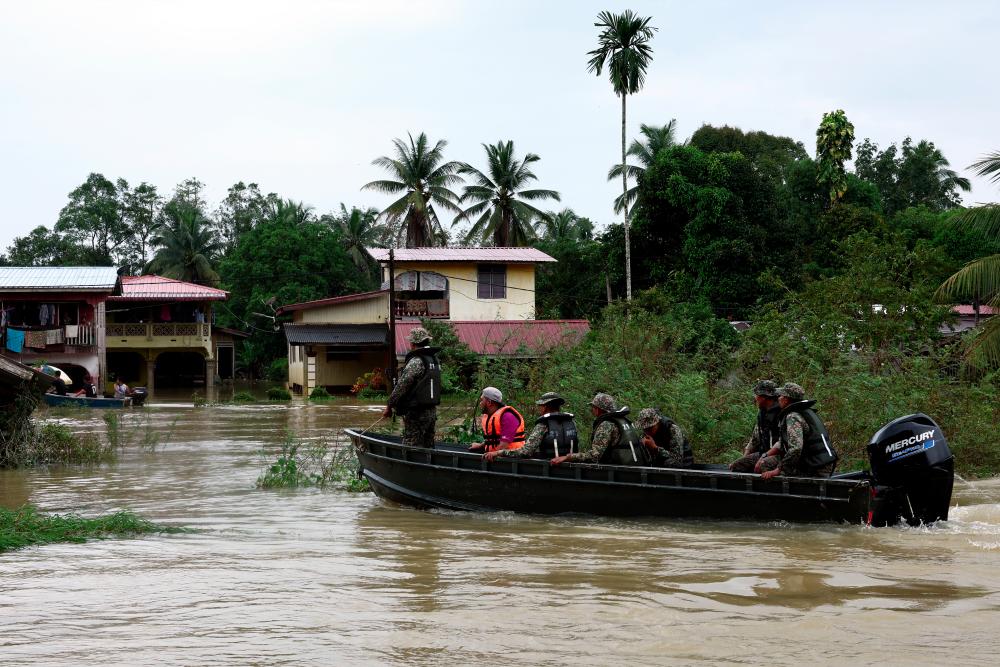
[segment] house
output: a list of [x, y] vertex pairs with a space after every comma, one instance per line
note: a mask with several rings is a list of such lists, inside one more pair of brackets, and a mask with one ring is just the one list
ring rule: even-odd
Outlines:
[[954, 321], [943, 324], [940, 329], [940, 332], [945, 335], [951, 335], [960, 334], [977, 327], [996, 314], [995, 310], [988, 306], [980, 305], [978, 307], [971, 305], [956, 305], [951, 308], [951, 311], [956, 317]]
[[343, 391], [364, 373], [388, 367], [392, 353], [401, 358], [408, 352], [404, 335], [424, 318], [449, 321], [459, 338], [483, 356], [538, 357], [557, 345], [576, 344], [590, 328], [585, 320], [535, 320], [535, 268], [538, 263], [555, 262], [553, 258], [534, 248], [421, 248], [394, 250], [394, 271], [396, 339], [389, 341], [389, 250], [369, 248], [368, 252], [379, 263], [383, 282], [380, 290], [281, 306], [278, 315], [291, 315], [292, 321], [284, 325], [289, 361], [288, 386], [294, 391], [307, 394], [320, 385], [332, 391]]

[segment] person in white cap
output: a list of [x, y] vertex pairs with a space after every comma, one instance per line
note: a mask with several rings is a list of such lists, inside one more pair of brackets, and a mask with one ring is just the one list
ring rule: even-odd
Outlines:
[[480, 405], [483, 414], [481, 424], [484, 439], [482, 443], [475, 443], [469, 447], [470, 451], [484, 451], [488, 453], [505, 449], [518, 449], [524, 446], [526, 437], [525, 432], [525, 421], [519, 412], [514, 408], [503, 403], [503, 396], [499, 389], [492, 387], [487, 387], [481, 392]]

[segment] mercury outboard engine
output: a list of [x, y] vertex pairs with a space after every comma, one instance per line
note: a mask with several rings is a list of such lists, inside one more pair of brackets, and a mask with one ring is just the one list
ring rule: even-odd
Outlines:
[[136, 407], [142, 407], [144, 404], [148, 396], [148, 390], [144, 387], [135, 387], [131, 393], [132, 405]]
[[867, 447], [874, 483], [873, 490], [874, 500], [872, 518], [872, 525], [891, 525], [902, 519], [913, 525], [947, 519], [952, 494], [954, 460], [940, 427], [927, 415], [918, 413], [896, 419], [883, 427], [873, 436]]

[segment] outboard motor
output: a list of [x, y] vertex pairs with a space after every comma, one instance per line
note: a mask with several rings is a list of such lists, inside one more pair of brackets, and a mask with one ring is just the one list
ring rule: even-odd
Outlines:
[[144, 404], [148, 396], [148, 390], [144, 387], [135, 387], [131, 393], [132, 405], [136, 407], [142, 407]]
[[873, 436], [867, 447], [874, 483], [874, 502], [872, 518], [872, 525], [891, 525], [904, 518], [910, 526], [947, 519], [952, 494], [954, 460], [940, 427], [927, 415], [919, 413], [896, 419], [883, 427]]

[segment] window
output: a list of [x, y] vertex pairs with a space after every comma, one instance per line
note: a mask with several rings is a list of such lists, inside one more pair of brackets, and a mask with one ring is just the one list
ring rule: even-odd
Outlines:
[[356, 361], [360, 360], [361, 354], [361, 349], [356, 347], [346, 346], [326, 346], [326, 360], [330, 362]]
[[506, 298], [506, 265], [478, 265], [478, 286], [477, 297], [483, 299], [501, 299]]

